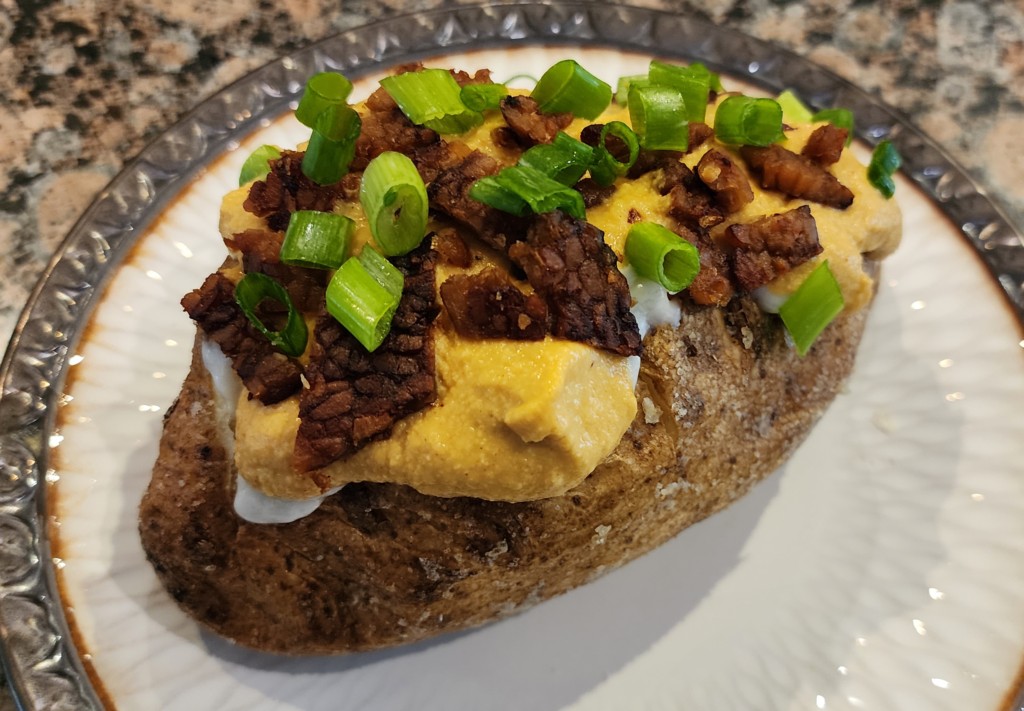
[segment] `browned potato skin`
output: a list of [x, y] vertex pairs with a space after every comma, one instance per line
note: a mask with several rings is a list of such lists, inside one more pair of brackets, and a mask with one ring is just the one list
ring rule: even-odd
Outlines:
[[[850, 372], [868, 310], [837, 318], [804, 359], [785, 345], [780, 319], [762, 314], [750, 300], [741, 299], [722, 310], [685, 303], [679, 329], [660, 328], [646, 339], [638, 398], [650, 397], [663, 411], [658, 424], [646, 423], [643, 407], [615, 451], [583, 483], [562, 497], [520, 504], [428, 497], [402, 485], [352, 484], [327, 500], [314, 514], [291, 524], [255, 525], [239, 519], [233, 511], [234, 474], [215, 430], [212, 383], [202, 364], [197, 341], [192, 366], [176, 405], [167, 413], [158, 461], [139, 513], [142, 543], [163, 584], [182, 608], [202, 625], [248, 648], [287, 654], [339, 654], [404, 644], [505, 617], [589, 581], [657, 547], [688, 526], [724, 508], [785, 461], [826, 408]], [[611, 526], [601, 544], [596, 527]], [[683, 478], [691, 486], [663, 489]]]

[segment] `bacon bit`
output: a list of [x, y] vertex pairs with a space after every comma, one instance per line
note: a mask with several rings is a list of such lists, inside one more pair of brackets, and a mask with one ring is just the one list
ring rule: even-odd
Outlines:
[[791, 197], [802, 198], [840, 209], [845, 209], [853, 202], [854, 194], [832, 175], [808, 158], [794, 153], [776, 144], [766, 147], [743, 146], [741, 153], [753, 171], [760, 174], [762, 186], [767, 189], [777, 189]]
[[509, 95], [502, 99], [500, 105], [502, 114], [508, 126], [514, 133], [520, 146], [525, 148], [541, 143], [551, 143], [559, 130], [563, 130], [571, 124], [573, 117], [572, 113], [544, 114], [539, 111], [537, 102], [528, 96], [522, 95]]
[[461, 87], [473, 84], [492, 84], [491, 71], [488, 69], [481, 69], [476, 71], [474, 75], [470, 76], [467, 72], [459, 70], [451, 69], [449, 70], [456, 82]]
[[295, 471], [307, 473], [325, 491], [329, 486], [328, 478], [316, 471], [336, 460], [349, 456], [371, 442], [388, 438], [395, 422], [429, 405], [436, 397], [434, 374], [434, 346], [428, 330], [437, 314], [434, 275], [436, 256], [425, 242], [410, 254], [393, 259], [394, 265], [406, 276], [403, 295], [388, 335], [376, 351], [370, 353], [321, 306], [317, 321], [311, 359], [305, 374], [311, 386], [301, 392], [299, 412], [300, 421], [293, 459]]
[[328, 271], [287, 265], [280, 262], [279, 253], [284, 240], [284, 233], [266, 230], [247, 230], [241, 233], [237, 233], [226, 243], [229, 247], [242, 253], [242, 269], [247, 273], [259, 272], [272, 277], [284, 286], [297, 309], [305, 313], [316, 312], [325, 292], [328, 280]]
[[[613, 134], [606, 135], [605, 146], [614, 159], [622, 163], [627, 162], [630, 154], [628, 145], [620, 138]], [[581, 130], [580, 138], [581, 142], [595, 148], [599, 145], [601, 133], [604, 128], [605, 124], [592, 124], [585, 127]]]
[[444, 228], [433, 235], [433, 248], [444, 262], [450, 265], [462, 268], [468, 268], [472, 263], [472, 255], [465, 243], [454, 228]]
[[635, 208], [631, 207], [628, 213], [627, 220], [628, 224], [634, 224], [642, 221], [642, 216], [640, 212]]
[[682, 227], [675, 232], [698, 248], [700, 257], [700, 269], [697, 276], [686, 290], [696, 304], [722, 306], [728, 304], [734, 294], [730, 266], [726, 254], [705, 229], [692, 230]]
[[735, 213], [754, 200], [754, 196], [748, 178], [740, 167], [725, 153], [716, 149], [712, 149], [704, 154], [697, 166], [697, 173], [702, 182], [715, 193], [718, 205], [726, 214]]
[[284, 151], [279, 159], [269, 161], [270, 173], [262, 180], [254, 182], [243, 205], [245, 210], [257, 216], [266, 218], [270, 229], [276, 231], [286, 231], [292, 212], [299, 210], [312, 210], [330, 212], [343, 193], [340, 185], [322, 186], [309, 179], [301, 170], [301, 164], [304, 156], [304, 152]]
[[393, 151], [409, 155], [417, 149], [437, 143], [440, 139], [439, 135], [433, 130], [413, 124], [397, 106], [389, 110], [375, 111], [371, 110], [362, 115], [361, 133], [356, 142], [355, 155], [350, 166], [351, 171], [363, 171], [372, 159], [387, 151]]
[[735, 248], [732, 259], [733, 270], [738, 283], [743, 290], [750, 292], [786, 273], [821, 253], [823, 249], [819, 242], [815, 222], [809, 207], [805, 205], [791, 211], [764, 217], [750, 224], [735, 224], [728, 227], [724, 234], [725, 242]]
[[590, 209], [599, 205], [606, 201], [615, 193], [617, 188], [614, 184], [607, 186], [600, 186], [597, 182], [590, 178], [584, 178], [572, 188], [582, 195], [586, 209]]
[[831, 124], [825, 124], [814, 131], [809, 138], [801, 154], [809, 158], [824, 167], [835, 164], [839, 160], [848, 136], [848, 130], [844, 128], [839, 128]]
[[528, 220], [503, 212], [469, 197], [469, 191], [473, 183], [485, 176], [497, 174], [501, 167], [494, 159], [479, 151], [474, 151], [462, 163], [439, 174], [427, 189], [431, 205], [435, 209], [450, 216], [474, 229], [482, 241], [495, 248], [504, 251], [513, 243], [526, 238]]
[[463, 336], [473, 338], [505, 338], [515, 340], [543, 340], [547, 327], [548, 309], [543, 300], [535, 294], [527, 295], [512, 283], [506, 273], [496, 268], [489, 268], [482, 272], [472, 275], [455, 275], [446, 280], [440, 289], [440, 295], [456, 332]]
[[506, 150], [513, 151], [521, 151], [523, 149], [515, 132], [507, 126], [500, 126], [493, 129], [491, 133], [491, 140], [498, 146]]
[[410, 157], [425, 183], [430, 183], [443, 171], [458, 165], [469, 156], [472, 151], [466, 144], [460, 141], [447, 142], [442, 140], [437, 143], [412, 151]]
[[584, 343], [623, 355], [639, 355], [643, 349], [636, 321], [630, 310], [632, 304], [627, 282], [618, 269], [616, 255], [604, 241], [604, 234], [595, 227], [557, 211], [536, 216], [526, 241], [517, 243], [509, 249], [509, 256], [522, 267], [536, 292], [548, 305], [550, 332], [556, 337]]
[[266, 405], [272, 405], [289, 397], [301, 388], [302, 367], [295, 361], [276, 351], [267, 338], [251, 324], [234, 299], [235, 284], [218, 272], [208, 276], [200, 288], [185, 295], [181, 302], [184, 309], [210, 339], [219, 345], [224, 354], [231, 360], [233, 369], [237, 372], [250, 394]]
[[702, 122], [692, 122], [688, 124], [688, 147], [686, 153], [689, 154], [702, 145], [715, 134], [712, 127]]
[[671, 198], [671, 206], [668, 213], [683, 225], [693, 230], [708, 229], [719, 224], [725, 220], [721, 211], [714, 202], [714, 195], [702, 184], [699, 189], [688, 187], [685, 183], [690, 181], [686, 181], [672, 188], [669, 194]]
[[374, 112], [388, 112], [399, 108], [397, 103], [386, 90], [383, 86], [379, 86], [367, 99], [365, 103], [366, 108]]
[[355, 202], [359, 200], [359, 196], [361, 185], [362, 172], [348, 172], [341, 180], [338, 184], [342, 199], [348, 202]]

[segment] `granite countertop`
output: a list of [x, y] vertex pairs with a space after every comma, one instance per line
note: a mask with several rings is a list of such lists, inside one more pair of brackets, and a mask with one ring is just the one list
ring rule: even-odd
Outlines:
[[[40, 271], [73, 223], [123, 163], [188, 109], [247, 72], [306, 43], [387, 15], [439, 5], [433, 1], [311, 0], [151, 0], [123, 4], [112, 0], [0, 0], [0, 282], [0, 343], [6, 343]], [[960, 161], [1024, 224], [1024, 64], [1024, 4], [998, 1], [956, 2], [941, 0], [642, 0], [639, 4], [692, 13], [772, 41], [807, 56], [878, 95], [907, 114]], [[0, 699], [0, 711], [10, 706]]]

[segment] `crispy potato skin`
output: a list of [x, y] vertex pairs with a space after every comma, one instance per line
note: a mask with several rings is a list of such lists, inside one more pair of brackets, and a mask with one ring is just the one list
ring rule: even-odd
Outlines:
[[340, 654], [405, 644], [505, 617], [587, 582], [659, 546], [686, 527], [724, 508], [785, 461], [824, 411], [851, 370], [868, 309], [838, 317], [804, 359], [785, 345], [780, 319], [762, 314], [753, 302], [739, 298], [724, 310], [684, 303], [682, 324], [676, 329], [660, 328], [647, 337], [637, 399], [649, 398], [662, 411], [658, 423], [647, 423], [643, 406], [615, 451], [582, 484], [561, 497], [520, 504], [428, 497], [401, 485], [352, 483], [326, 501], [314, 514], [291, 524], [255, 525], [239, 519], [233, 511], [234, 473], [214, 424], [213, 388], [197, 347], [177, 404], [168, 412], [153, 478], [140, 507], [140, 534], [148, 557], [169, 593], [197, 622], [245, 647], [284, 654]]

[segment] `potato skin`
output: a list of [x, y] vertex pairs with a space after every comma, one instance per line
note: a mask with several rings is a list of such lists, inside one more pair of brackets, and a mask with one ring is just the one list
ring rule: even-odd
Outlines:
[[[254, 525], [241, 520], [233, 511], [234, 472], [216, 432], [212, 383], [202, 363], [197, 336], [192, 366], [176, 404], [168, 411], [153, 478], [140, 506], [140, 533], [147, 556], [170, 594], [189, 615], [211, 630], [251, 649], [288, 654], [339, 654], [397, 646], [506, 617], [591, 580], [657, 547], [690, 525], [729, 505], [786, 460], [828, 405], [851, 370], [868, 309], [836, 318], [804, 359], [786, 345], [780, 319], [763, 313], [748, 299], [736, 299], [724, 310], [685, 303], [679, 328], [660, 328], [647, 337], [637, 395], [642, 407], [615, 451], [579, 486], [559, 498], [514, 504], [465, 498], [444, 499], [422, 495], [408, 487], [386, 484], [349, 484], [310, 516], [290, 524]], [[646, 422], [643, 398], [662, 411], [657, 423]]]

